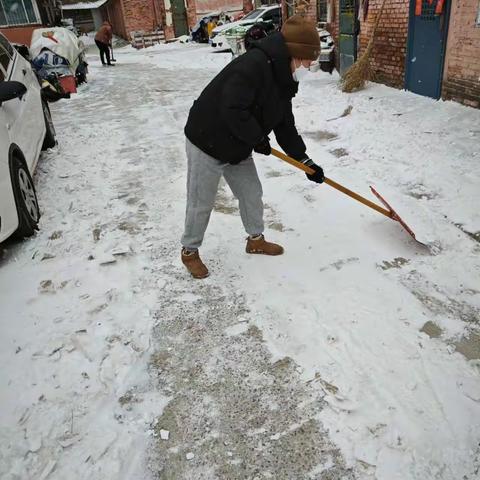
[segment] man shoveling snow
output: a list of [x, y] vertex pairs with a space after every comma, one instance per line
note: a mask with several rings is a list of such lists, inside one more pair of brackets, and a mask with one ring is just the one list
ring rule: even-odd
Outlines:
[[111, 23], [108, 21], [104, 21], [102, 25], [98, 31], [95, 36], [95, 42], [99, 50], [101, 62], [103, 66], [114, 66], [111, 62], [110, 49], [112, 44], [113, 32]]
[[186, 221], [182, 242], [182, 261], [194, 278], [208, 277], [208, 270], [201, 260], [198, 251], [202, 243], [214, 203], [220, 179], [222, 175], [239, 201], [240, 214], [245, 229], [248, 234], [246, 252], [253, 254], [279, 255], [284, 252], [280, 245], [266, 241], [263, 235], [264, 228], [263, 215], [262, 188], [252, 156], [252, 151], [266, 155], [271, 153], [268, 135], [273, 131], [279, 144], [288, 155], [304, 163], [314, 170], [314, 174], [306, 176], [312, 181], [322, 183], [324, 178], [323, 169], [306, 156], [306, 147], [296, 128], [292, 108], [292, 98], [296, 95], [300, 78], [320, 52], [319, 36], [314, 24], [299, 16], [294, 16], [285, 22], [282, 31], [256, 42], [248, 52], [233, 61], [220, 72], [205, 89], [192, 106], [185, 129], [188, 164]]

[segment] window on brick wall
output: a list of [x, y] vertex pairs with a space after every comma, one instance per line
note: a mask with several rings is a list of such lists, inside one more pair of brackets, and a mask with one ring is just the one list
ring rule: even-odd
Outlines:
[[480, 27], [480, 2], [479, 0], [479, 4], [477, 10], [476, 26], [479, 27]]
[[35, 0], [0, 0], [0, 27], [34, 24], [40, 23], [38, 10]]

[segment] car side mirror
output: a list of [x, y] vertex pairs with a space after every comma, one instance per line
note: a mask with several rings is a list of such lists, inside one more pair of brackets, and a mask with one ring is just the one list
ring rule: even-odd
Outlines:
[[20, 82], [16, 81], [4, 81], [0, 83], [0, 107], [3, 102], [11, 100], [15, 98], [21, 98], [26, 94], [27, 90], [26, 86]]

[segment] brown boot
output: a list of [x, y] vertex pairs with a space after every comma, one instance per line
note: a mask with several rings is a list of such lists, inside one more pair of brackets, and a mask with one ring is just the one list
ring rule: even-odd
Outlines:
[[183, 263], [191, 274], [195, 279], [202, 279], [208, 277], [209, 273], [207, 268], [202, 261], [199, 256], [199, 251], [189, 252], [184, 248], [182, 249], [181, 258]]
[[261, 254], [270, 255], [274, 256], [283, 254], [284, 250], [282, 246], [274, 243], [268, 242], [265, 240], [264, 235], [260, 235], [254, 238], [248, 237], [246, 248], [246, 252], [252, 254]]

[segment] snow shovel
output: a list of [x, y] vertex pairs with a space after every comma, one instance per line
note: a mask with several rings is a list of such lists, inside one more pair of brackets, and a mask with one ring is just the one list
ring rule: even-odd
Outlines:
[[[334, 181], [326, 177], [323, 182], [363, 204], [391, 219], [400, 223], [400, 224], [414, 240], [423, 245], [423, 243], [416, 239], [415, 234], [412, 230], [383, 197], [372, 187], [370, 187], [372, 192], [381, 202], [386, 208], [384, 208], [369, 200], [354, 192]], [[314, 170], [281, 152], [272, 148], [272, 154], [277, 157], [303, 171], [308, 174], [313, 174]]]
[[114, 44], [110, 44], [111, 56], [111, 62], [115, 62], [118, 61], [114, 58], [113, 45]]

